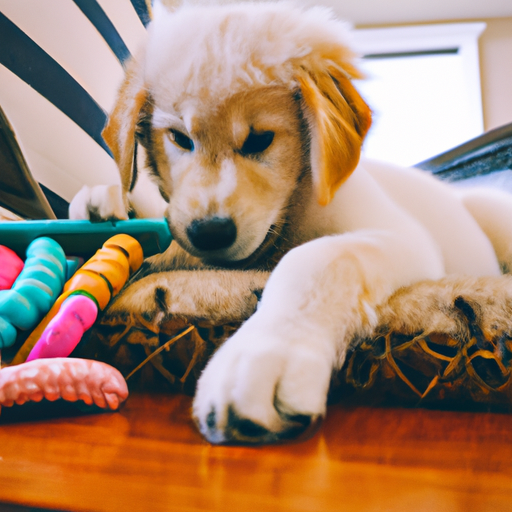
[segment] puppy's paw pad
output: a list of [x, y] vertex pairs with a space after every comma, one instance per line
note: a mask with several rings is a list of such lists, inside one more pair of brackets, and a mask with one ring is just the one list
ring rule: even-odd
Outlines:
[[264, 426], [252, 420], [239, 415], [235, 410], [233, 406], [229, 406], [226, 425], [222, 427], [217, 426], [217, 415], [214, 408], [210, 411], [203, 422], [196, 418], [198, 424], [201, 432], [208, 441], [214, 444], [249, 445], [267, 444], [285, 441], [291, 439], [295, 439], [310, 430], [312, 426], [317, 425], [316, 417], [302, 414], [282, 416], [282, 430], [275, 432], [268, 429]]

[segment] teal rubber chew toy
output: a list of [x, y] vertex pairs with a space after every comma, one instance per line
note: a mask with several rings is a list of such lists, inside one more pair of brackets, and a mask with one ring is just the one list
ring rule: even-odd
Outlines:
[[64, 285], [66, 268], [66, 258], [64, 252], [58, 243], [48, 237], [42, 237], [34, 240], [27, 248], [25, 266], [10, 290], [0, 290], [0, 349], [13, 345], [16, 339], [17, 329], [26, 330], [35, 327], [49, 310], [59, 295]]

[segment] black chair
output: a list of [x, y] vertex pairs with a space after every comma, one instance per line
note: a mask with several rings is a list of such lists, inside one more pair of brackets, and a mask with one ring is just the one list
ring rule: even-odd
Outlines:
[[448, 151], [418, 164], [415, 166], [432, 173], [442, 180], [454, 182], [505, 170], [512, 170], [512, 123], [488, 132]]

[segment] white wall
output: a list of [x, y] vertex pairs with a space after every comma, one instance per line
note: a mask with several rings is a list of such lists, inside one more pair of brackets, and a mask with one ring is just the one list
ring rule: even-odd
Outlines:
[[497, 19], [486, 19], [487, 27], [480, 39], [481, 78], [483, 102], [484, 126], [487, 130], [512, 122], [512, 17]]

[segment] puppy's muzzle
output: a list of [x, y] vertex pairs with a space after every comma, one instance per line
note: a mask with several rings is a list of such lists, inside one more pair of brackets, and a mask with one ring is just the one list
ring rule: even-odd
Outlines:
[[228, 217], [213, 217], [205, 219], [197, 219], [192, 222], [187, 229], [187, 235], [189, 240], [194, 247], [201, 251], [209, 251], [227, 249], [235, 242], [237, 235], [237, 229], [233, 220]]

